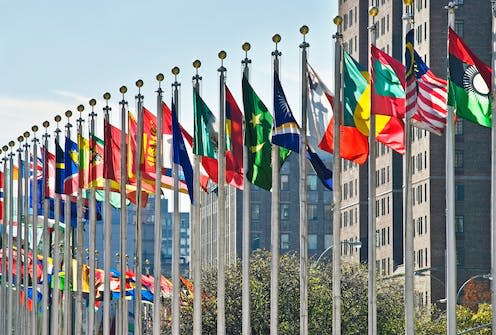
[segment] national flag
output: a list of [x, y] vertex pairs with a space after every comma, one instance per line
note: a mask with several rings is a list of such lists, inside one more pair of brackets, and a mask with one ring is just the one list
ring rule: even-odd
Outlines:
[[[248, 148], [248, 156], [247, 154], [248, 164], [247, 179], [253, 184], [266, 190], [270, 190], [272, 186], [271, 141], [273, 119], [267, 108], [263, 103], [255, 92], [245, 76], [243, 76], [242, 83], [243, 97], [243, 101], [245, 112], [245, 144]], [[282, 165], [291, 152], [288, 149], [280, 148], [279, 153], [281, 165]]]
[[65, 169], [64, 174], [64, 193], [68, 195], [73, 195], [77, 193], [78, 185], [78, 168], [79, 152], [77, 143], [66, 137], [65, 144], [65, 148], [64, 165]]
[[172, 117], [172, 131], [173, 155], [173, 159], [174, 163], [180, 166], [184, 175], [191, 203], [194, 201], [193, 196], [193, 171], [191, 163], [187, 153], [182, 132], [178, 120], [176, 112], [176, 107], [173, 102], [171, 111]]
[[373, 45], [371, 47], [371, 76], [372, 98], [372, 114], [386, 115], [401, 119], [405, 116], [405, 88], [406, 84], [405, 79], [405, 67], [398, 61]]
[[193, 92], [194, 112], [194, 136], [193, 153], [198, 156], [204, 156], [213, 158], [217, 158], [218, 138], [217, 131], [214, 129], [215, 117], [201, 97], [197, 91]]
[[446, 125], [447, 119], [447, 84], [446, 80], [439, 78], [433, 73], [414, 49], [414, 29], [406, 34], [406, 48], [405, 52], [406, 66], [406, 115], [411, 118], [413, 125], [419, 128], [422, 128], [438, 135], [442, 134]]
[[[353, 121], [358, 130], [365, 136], [369, 137], [370, 105], [370, 101], [371, 87], [368, 78], [368, 72], [361, 67], [349, 54], [344, 52], [344, 106], [345, 110], [344, 115], [344, 125], [348, 124]], [[375, 115], [376, 123], [376, 141], [382, 143], [401, 154], [405, 153], [404, 136], [404, 125], [402, 120], [398, 118], [386, 115]]]
[[231, 185], [239, 189], [243, 189], [243, 184], [244, 180], [243, 175], [243, 125], [243, 117], [242, 113], [228, 87], [225, 85], [226, 93], [226, 140], [229, 144], [226, 154], [226, 182]]
[[42, 178], [45, 191], [45, 198], [54, 198], [55, 193], [56, 165], [56, 159], [55, 155], [51, 153], [45, 148], [43, 148], [43, 162], [45, 169], [45, 173]]
[[55, 157], [56, 155], [56, 162], [55, 185], [55, 193], [60, 194], [64, 194], [64, 190], [65, 168], [65, 161], [64, 152], [56, 138], [55, 144], [56, 152]]
[[[309, 136], [309, 142], [312, 147], [317, 148], [330, 153], [334, 152], [333, 141], [334, 126], [333, 103], [333, 95], [311, 66], [307, 62], [308, 83], [307, 92], [309, 101], [308, 108], [308, 129], [311, 136]], [[340, 138], [340, 154], [343, 159], [349, 160], [359, 164], [365, 163], [368, 157], [368, 139], [366, 135], [360, 131], [355, 120], [353, 110], [346, 108], [343, 110]], [[344, 86], [346, 91], [346, 66]]]
[[461, 38], [449, 27], [449, 54], [448, 105], [456, 108], [456, 115], [460, 117], [485, 127], [491, 127], [492, 122], [491, 105], [491, 91], [492, 87], [491, 83], [492, 69], [484, 63], [472, 52]]
[[78, 176], [78, 186], [82, 189], [89, 187], [90, 163], [89, 165], [90, 159], [90, 143], [89, 139], [85, 138], [81, 135], [78, 135], [78, 142], [77, 144], [79, 149], [78, 162], [78, 169], [79, 167]]
[[[272, 143], [292, 151], [299, 152], [300, 134], [300, 127], [294, 117], [287, 101], [278, 76], [276, 72], [274, 72], [274, 117], [276, 125], [272, 138]], [[317, 153], [313, 150], [312, 150], [310, 145], [307, 145], [306, 152], [306, 156], [314, 169], [314, 170], [325, 187], [332, 189], [332, 173], [325, 165]]]

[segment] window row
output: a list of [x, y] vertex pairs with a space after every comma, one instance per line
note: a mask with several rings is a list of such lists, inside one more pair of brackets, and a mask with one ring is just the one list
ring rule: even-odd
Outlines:
[[384, 228], [376, 230], [376, 247], [380, 247], [388, 245], [392, 244], [391, 243], [391, 234], [390, 227], [386, 227], [388, 228]]
[[425, 248], [415, 251], [415, 264], [416, 268], [421, 268], [428, 267], [428, 249], [426, 248]]
[[428, 131], [424, 129], [414, 127], [412, 131], [412, 142], [415, 142], [415, 140], [419, 140], [423, 138], [423, 137], [427, 137]]
[[[318, 183], [319, 183], [317, 175], [313, 174], [308, 174], [307, 177], [307, 190], [310, 191], [316, 191], [318, 188]], [[280, 177], [280, 190], [285, 191], [290, 190], [289, 179], [290, 179], [288, 174], [281, 174]], [[253, 191], [258, 189], [256, 187], [252, 187]]]
[[358, 254], [360, 248], [356, 246], [352, 245], [352, 243], [355, 243], [359, 241], [358, 237], [354, 237], [356, 238], [351, 238], [347, 240], [342, 241], [341, 244], [341, 254], [345, 256], [353, 256], [355, 253]]
[[343, 211], [340, 215], [340, 226], [341, 228], [349, 226], [353, 226], [353, 224], [357, 224], [358, 222], [358, 212], [357, 208], [353, 208], [348, 210]]
[[351, 27], [354, 23], [356, 24], [358, 20], [357, 13], [358, 11], [356, 6], [354, 9], [350, 9], [349, 12], [344, 14], [343, 19], [343, 30], [345, 30], [349, 27]]
[[417, 155], [412, 156], [412, 174], [415, 174], [416, 172], [420, 172], [423, 170], [427, 169], [427, 151], [423, 151], [425, 152], [418, 153]]
[[381, 185], [383, 185], [390, 182], [390, 166], [386, 166], [385, 168], [381, 168], [380, 170], [376, 170], [376, 187], [378, 187]]
[[421, 204], [428, 201], [427, 194], [427, 182], [423, 184], [417, 186], [413, 186], [412, 199], [413, 205], [420, 204]]
[[392, 258], [388, 257], [380, 260], [376, 260], [376, 271], [383, 276], [387, 276], [391, 275], [391, 259]]
[[376, 206], [375, 210], [376, 214], [376, 217], [378, 217], [390, 214], [390, 196], [387, 196], [376, 200]]
[[419, 44], [421, 44], [423, 40], [427, 40], [427, 25], [426, 21], [423, 25], [421, 24], [416, 27], [415, 35], [416, 37], [416, 42]]
[[382, 156], [386, 154], [390, 154], [391, 150], [390, 148], [382, 143], [378, 142], [375, 142], [375, 153], [376, 157]]
[[414, 236], [421, 236], [428, 233], [428, 223], [427, 216], [422, 217], [422, 216], [416, 219], [413, 219], [413, 224], [415, 228], [414, 231]]
[[357, 188], [358, 188], [357, 183], [357, 179], [344, 183], [343, 188], [342, 196], [342, 200], [346, 200], [349, 198], [353, 198], [353, 197], [358, 195]]

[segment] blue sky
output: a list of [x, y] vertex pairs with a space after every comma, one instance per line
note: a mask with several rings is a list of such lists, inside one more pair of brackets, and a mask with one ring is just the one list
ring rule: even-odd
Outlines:
[[[311, 29], [306, 41], [310, 42], [309, 61], [324, 80], [332, 87], [332, 34], [336, 31], [331, 19], [337, 14], [337, 0], [288, 1], [277, 0], [267, 1], [160, 1], [156, 0], [138, 1], [123, 0], [119, 1], [68, 1], [54, 0], [49, 1], [1, 1], [0, 6], [2, 17], [0, 24], [0, 115], [0, 145], [5, 144], [35, 124], [48, 120], [53, 124], [53, 117], [82, 103], [86, 105], [90, 98], [97, 98], [98, 116], [102, 116], [102, 94], [108, 90], [116, 107], [119, 86], [127, 85], [129, 89], [127, 96], [131, 110], [135, 109], [134, 96], [137, 91], [134, 84], [137, 79], [144, 79], [145, 106], [155, 112], [156, 73], [165, 73], [165, 101], [170, 102], [171, 67], [179, 66], [181, 70], [181, 121], [187, 129], [192, 130], [192, 89], [191, 78], [194, 73], [192, 62], [198, 58], [203, 63], [199, 73], [203, 76], [202, 93], [214, 114], [218, 113], [218, 68], [220, 64], [216, 54], [221, 50], [226, 50], [227, 83], [241, 106], [241, 59], [245, 57], [240, 46], [247, 41], [253, 46], [249, 56], [253, 61], [251, 79], [254, 88], [268, 107], [272, 104], [271, 52], [274, 48], [271, 35], [278, 33], [283, 37], [278, 49], [283, 53], [281, 60], [281, 82], [295, 114], [300, 115], [300, 55], [298, 46], [302, 39], [298, 28], [304, 23]], [[115, 107], [110, 117], [118, 124], [119, 114]]]

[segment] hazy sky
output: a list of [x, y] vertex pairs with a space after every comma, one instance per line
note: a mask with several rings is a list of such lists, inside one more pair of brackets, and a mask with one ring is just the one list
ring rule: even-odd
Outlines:
[[[145, 106], [155, 112], [156, 73], [163, 72], [166, 78], [164, 85], [166, 102], [170, 102], [171, 67], [178, 66], [182, 69], [178, 79], [182, 85], [180, 118], [185, 128], [192, 131], [192, 61], [201, 59], [202, 93], [214, 114], [218, 113], [218, 68], [220, 64], [216, 54], [221, 50], [226, 50], [227, 83], [241, 107], [241, 59], [245, 57], [240, 46], [247, 41], [253, 45], [248, 57], [252, 59], [251, 82], [269, 109], [272, 103], [271, 53], [274, 49], [272, 35], [278, 33], [283, 37], [278, 49], [283, 53], [281, 60], [281, 81], [294, 113], [300, 115], [300, 60], [299, 45], [302, 40], [299, 29], [303, 23], [309, 26], [309, 61], [330, 87], [332, 80], [332, 34], [336, 31], [331, 19], [337, 14], [337, 0], [283, 1], [229, 1], [225, 0], [207, 1], [123, 0], [117, 1], [70, 1], [52, 0], [48, 1], [0, 1], [0, 28], [0, 145], [5, 144], [35, 124], [48, 120], [53, 124], [53, 117], [82, 103], [88, 108], [87, 102], [91, 98], [98, 99], [97, 110], [101, 118], [102, 94], [107, 91], [111, 93], [113, 105], [120, 99], [118, 90], [121, 85], [127, 85], [129, 89], [127, 96], [131, 110], [135, 109], [134, 95], [137, 91], [134, 84], [137, 79], [144, 79]], [[119, 115], [115, 104], [110, 118], [118, 125]]]

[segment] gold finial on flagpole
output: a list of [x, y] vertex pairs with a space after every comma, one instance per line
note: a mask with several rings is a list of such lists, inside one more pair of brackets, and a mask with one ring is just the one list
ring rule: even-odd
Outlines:
[[50, 124], [49, 121], [44, 121], [42, 125], [43, 125], [44, 128], [48, 128]]
[[143, 80], [140, 79], [135, 82], [137, 83], [135, 83], [138, 88], [141, 88], [144, 84]]
[[371, 6], [369, 9], [369, 15], [373, 17], [376, 17], [378, 15], [379, 11], [378, 7], [375, 6]]
[[[119, 90], [120, 93], [123, 94], [127, 93], [127, 87], [125, 86], [121, 86]], [[109, 93], [109, 97], [110, 99], [110, 95]]]
[[31, 126], [33, 127], [31, 128], [34, 133], [36, 133], [38, 130], [38, 126], [37, 125], [33, 125], [35, 126]]
[[201, 61], [199, 60], [195, 60], [193, 63], [193, 67], [196, 69], [200, 68], [201, 66]]
[[27, 130], [26, 132], [24, 132], [23, 136], [25, 137], [23, 138], [27, 138], [25, 139], [29, 138], [30, 134]]
[[250, 43], [246, 42], [244, 44], [243, 42], [242, 49], [243, 51], [248, 52], [251, 48], [251, 47]]
[[17, 138], [18, 142], [22, 143], [21, 142], [24, 140], [24, 136], [20, 136]]
[[69, 118], [72, 116], [72, 111], [71, 110], [67, 110], [65, 113], [65, 115], [68, 119]]
[[84, 111], [84, 106], [81, 104], [77, 106], [77, 109], [80, 113]]
[[338, 15], [334, 17], [333, 22], [335, 25], [340, 26], [341, 26], [343, 22], [343, 18], [340, 16]]
[[96, 99], [92, 99], [89, 101], [89, 105], [92, 107], [94, 107], [96, 104]]
[[160, 82], [162, 82], [164, 79], [164, 74], [162, 73], [160, 73], [156, 75], [156, 80]]
[[[107, 92], [103, 95], [104, 100], [108, 100], [106, 101], [110, 100], [111, 96], [111, 94]], [[126, 91], [128, 90], [125, 87], [126, 86], [122, 86], [120, 89], [120, 92], [124, 94], [125, 92], [122, 92], [124, 87], [125, 90]]]

